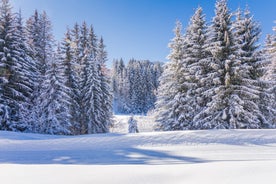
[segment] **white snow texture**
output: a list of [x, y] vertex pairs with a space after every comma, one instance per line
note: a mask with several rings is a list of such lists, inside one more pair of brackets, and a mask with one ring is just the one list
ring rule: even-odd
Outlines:
[[[168, 183], [172, 184], [183, 183], [225, 183], [229, 184], [246, 183], [255, 184], [264, 182], [273, 184], [275, 180], [276, 160], [276, 130], [205, 130], [201, 131], [148, 132], [134, 134], [113, 133], [76, 136], [62, 136], [30, 134], [0, 131], [0, 169], [1, 183], [18, 184], [28, 184], [32, 183], [49, 184], [61, 183], [72, 184], [78, 183], [82, 184], [89, 183], [142, 183]], [[127, 121], [129, 117], [120, 116], [121, 126], [127, 128]], [[148, 131], [141, 127], [140, 131]], [[138, 118], [138, 128], [141, 123]]]

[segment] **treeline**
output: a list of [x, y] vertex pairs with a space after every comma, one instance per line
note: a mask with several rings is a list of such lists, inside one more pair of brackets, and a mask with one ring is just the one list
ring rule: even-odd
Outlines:
[[124, 62], [121, 58], [120, 60], [114, 60], [113, 64], [112, 73], [112, 86], [114, 97], [113, 104], [114, 112], [121, 114], [147, 114], [148, 111], [154, 109], [156, 100], [156, 92], [159, 85], [159, 78], [162, 72], [162, 64], [159, 62], [142, 61], [131, 59], [126, 66]]
[[68, 28], [63, 40], [57, 45], [52, 34], [52, 25], [45, 11], [41, 13], [36, 11], [24, 24], [20, 13], [13, 13], [11, 6], [8, 0], [1, 0], [0, 9], [0, 130], [29, 132], [53, 134], [63, 134], [70, 135], [100, 133], [108, 132], [108, 129], [111, 122], [112, 112], [112, 97], [108, 76], [107, 78], [105, 63], [107, 60], [107, 55], [103, 39], [97, 37], [92, 26], [88, 26], [84, 21], [81, 25], [77, 24], [71, 29]]
[[276, 42], [276, 35], [269, 36], [265, 49], [260, 49], [258, 42], [260, 35], [260, 27], [254, 20], [248, 8], [243, 11], [239, 9], [235, 12], [230, 12], [226, 0], [217, 0], [215, 8], [215, 15], [210, 24], [206, 23], [205, 16], [201, 7], [196, 10], [183, 34], [181, 23], [177, 22], [175, 30], [175, 36], [170, 44], [171, 52], [168, 57], [170, 61], [165, 65], [163, 74], [161, 78], [156, 107], [156, 118], [159, 123], [157, 128], [163, 130], [209, 129], [228, 129], [275, 128], [276, 122], [275, 80]]

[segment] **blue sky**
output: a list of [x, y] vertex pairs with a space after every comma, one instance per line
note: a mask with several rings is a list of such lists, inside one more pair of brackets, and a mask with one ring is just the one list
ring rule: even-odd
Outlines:
[[[189, 19], [193, 14], [194, 11], [199, 5], [202, 6], [208, 22], [210, 22], [211, 18], [214, 14], [214, 8], [216, 0], [10, 0], [16, 12], [20, 7], [24, 17], [27, 18], [37, 9], [40, 11], [45, 10], [51, 19], [53, 26], [53, 33], [58, 41], [62, 39], [67, 26], [72, 27], [75, 22], [81, 22], [85, 20], [88, 24], [93, 24], [95, 31], [98, 36], [103, 36], [107, 48], [109, 61], [110, 62], [115, 58], [122, 58], [127, 61], [131, 58], [140, 59], [148, 59], [152, 61], [166, 61], [166, 57], [169, 53], [168, 44], [173, 37], [173, 30], [176, 20], [180, 20], [185, 28], [188, 23]], [[275, 9], [276, 7], [276, 0], [227, 0], [231, 10], [235, 10], [239, 7], [244, 8], [247, 3], [256, 21], [260, 22], [262, 29], [262, 36], [261, 41], [263, 41], [266, 34], [272, 33], [272, 28], [276, 19]]]

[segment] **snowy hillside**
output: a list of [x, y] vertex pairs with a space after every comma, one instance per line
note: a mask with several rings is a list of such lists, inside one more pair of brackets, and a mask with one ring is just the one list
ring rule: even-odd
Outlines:
[[120, 134], [116, 133], [78, 136], [73, 137], [30, 134], [0, 131], [0, 169], [1, 183], [18, 184], [28, 184], [32, 183], [47, 184], [64, 183], [69, 184], [73, 183], [86, 184], [95, 183], [99, 184], [106, 183], [130, 184], [135, 183], [156, 183], [160, 184], [165, 183], [175, 184], [190, 183], [236, 183], [260, 183], [265, 181], [265, 183], [275, 183], [276, 157], [276, 130], [212, 130], [208, 131], [189, 131], [167, 132], [157, 132], [133, 134]]

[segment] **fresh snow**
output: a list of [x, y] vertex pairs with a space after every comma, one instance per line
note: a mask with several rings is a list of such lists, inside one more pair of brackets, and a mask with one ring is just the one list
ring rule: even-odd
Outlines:
[[[276, 130], [206, 130], [202, 131], [149, 132], [133, 134], [119, 133], [100, 134], [76, 136], [61, 136], [30, 134], [0, 131], [0, 169], [1, 183], [18, 184], [30, 184], [34, 183], [45, 184], [76, 184], [74, 183], [85, 184], [95, 183], [99, 184], [112, 183], [124, 184], [149, 183], [168, 184], [212, 183], [229, 184], [248, 183], [252, 184], [263, 183], [270, 184], [275, 183], [276, 157]], [[125, 127], [128, 116], [117, 116], [121, 121], [121, 127]], [[144, 123], [138, 122], [138, 127]]]

